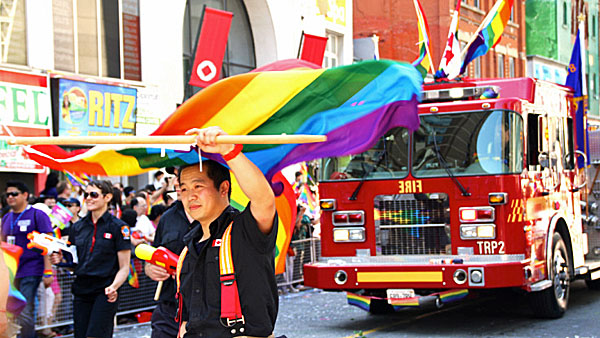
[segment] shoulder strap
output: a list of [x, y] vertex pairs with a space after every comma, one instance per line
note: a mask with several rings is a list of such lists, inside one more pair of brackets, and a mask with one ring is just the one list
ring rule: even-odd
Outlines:
[[219, 252], [220, 284], [221, 282], [221, 324], [231, 329], [231, 333], [234, 334], [238, 331], [242, 334], [245, 330], [244, 326], [245, 322], [240, 303], [238, 290], [231, 248], [231, 233], [233, 224], [233, 220], [224, 232]]
[[179, 323], [179, 328], [181, 328], [182, 318], [183, 300], [180, 291], [180, 287], [181, 285], [180, 280], [180, 276], [183, 263], [188, 252], [188, 248], [186, 245], [179, 256], [176, 268], [176, 297], [178, 301], [178, 310], [175, 319], [175, 321]]

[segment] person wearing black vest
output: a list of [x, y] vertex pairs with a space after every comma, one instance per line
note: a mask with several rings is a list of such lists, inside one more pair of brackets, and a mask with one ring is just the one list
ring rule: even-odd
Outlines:
[[[187, 213], [194, 219], [193, 228], [184, 238], [185, 248], [178, 265], [178, 284], [181, 327], [180, 337], [272, 337], [278, 310], [278, 297], [274, 269], [274, 252], [277, 233], [277, 220], [274, 193], [260, 170], [241, 153], [241, 145], [215, 144], [218, 135], [228, 135], [217, 126], [204, 129], [191, 129], [186, 134], [197, 134], [196, 143], [202, 152], [221, 154], [250, 202], [242, 213], [230, 206], [231, 180], [228, 169], [213, 160], [203, 161], [201, 171], [199, 165], [187, 166], [178, 171], [182, 202]], [[224, 255], [222, 248], [227, 248], [230, 242], [230, 255]], [[227, 267], [232, 273], [223, 274], [223, 266]]]

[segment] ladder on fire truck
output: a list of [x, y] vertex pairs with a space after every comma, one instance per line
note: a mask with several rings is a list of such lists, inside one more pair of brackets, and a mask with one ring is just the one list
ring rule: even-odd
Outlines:
[[0, 42], [1, 62], [5, 64], [8, 60], [8, 55], [14, 24], [15, 17], [18, 3], [24, 4], [24, 2], [17, 0], [0, 0]]

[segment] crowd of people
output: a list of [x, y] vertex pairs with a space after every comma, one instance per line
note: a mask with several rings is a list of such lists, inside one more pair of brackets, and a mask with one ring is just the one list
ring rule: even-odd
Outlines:
[[[241, 153], [241, 146], [215, 144], [215, 137], [224, 133], [219, 127], [193, 131], [203, 152], [221, 153], [229, 169], [214, 161], [203, 161], [201, 171], [198, 165], [160, 170], [155, 173], [153, 182], [140, 189], [102, 180], [91, 180], [84, 185], [75, 185], [52, 172], [47, 177], [45, 189], [36, 197], [22, 181], [8, 181], [1, 202], [1, 241], [24, 248], [13, 284], [26, 298], [26, 306], [17, 319], [20, 329], [20, 337], [51, 337], [57, 334], [49, 328], [35, 332], [36, 316], [49, 325], [61, 296], [60, 284], [56, 277], [57, 267], [71, 270], [76, 277], [72, 285], [74, 332], [75, 337], [111, 337], [119, 299], [119, 287], [127, 280], [130, 260], [136, 246], [143, 243], [166, 248], [180, 257], [176, 276], [156, 264], [144, 264], [144, 273], [153, 280], [163, 282], [158, 304], [152, 315], [152, 337], [178, 337], [246, 335], [271, 338], [277, 313], [278, 291], [274, 273], [273, 259], [277, 229], [277, 220], [273, 193], [262, 173]], [[46, 256], [28, 248], [28, 234], [34, 231], [61, 236], [77, 248], [77, 265], [69, 254], [61, 250]], [[298, 240], [310, 237], [319, 219], [305, 215], [306, 204], [299, 201], [297, 222], [294, 227], [293, 239]], [[233, 283], [235, 291], [222, 285], [224, 267], [213, 263], [221, 254], [220, 246], [226, 243], [236, 265]], [[231, 170], [250, 202], [241, 213], [230, 205]], [[225, 310], [219, 296], [225, 292], [235, 296], [237, 302], [243, 304], [244, 313], [232, 311], [223, 324]], [[0, 333], [6, 321], [2, 290], [0, 288]], [[68, 210], [71, 217], [60, 222], [53, 213], [58, 207]], [[294, 186], [299, 197], [301, 184], [308, 184], [299, 179]], [[232, 263], [227, 269], [235, 270]]]

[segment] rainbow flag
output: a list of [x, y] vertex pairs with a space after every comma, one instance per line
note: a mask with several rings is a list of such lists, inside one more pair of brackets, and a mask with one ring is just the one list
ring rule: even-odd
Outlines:
[[[296, 218], [296, 201], [294, 192], [291, 186], [285, 177], [279, 172], [274, 176], [273, 181], [278, 190], [276, 196], [276, 207], [278, 215], [278, 230], [276, 241], [275, 266], [275, 274], [282, 274], [285, 270], [285, 258], [292, 236]], [[234, 175], [231, 175], [232, 182], [231, 191], [231, 205], [241, 211], [245, 208], [249, 201], [248, 197], [243, 193]]]
[[133, 258], [130, 261], [129, 270], [128, 281], [129, 285], [133, 287], [134, 288], [139, 288], [139, 282], [137, 272], [135, 268]]
[[461, 66], [460, 74], [464, 73], [468, 64], [476, 58], [485, 54], [498, 43], [510, 17], [513, 4], [513, 0], [498, 0], [486, 16], [478, 29], [478, 33], [475, 38], [467, 47], [466, 55]]
[[364, 296], [348, 292], [347, 293], [347, 301], [349, 305], [356, 306], [366, 311], [370, 311], [370, 306], [373, 299], [381, 300], [385, 300], [393, 307], [394, 311], [398, 311], [404, 308], [413, 307], [421, 307], [420, 299], [424, 297], [437, 297], [441, 302], [445, 304], [463, 299], [469, 294], [468, 289], [453, 289], [430, 294], [426, 296], [422, 296], [418, 295], [414, 297], [397, 299], [395, 298], [390, 298], [390, 299], [371, 296]]
[[419, 49], [419, 57], [412, 63], [415, 67], [421, 74], [424, 79], [430, 70], [433, 72], [433, 63], [431, 57], [431, 50], [429, 38], [431, 36], [429, 30], [428, 24], [422, 7], [419, 0], [413, 0], [418, 21], [419, 43], [418, 41]]
[[9, 292], [6, 310], [16, 316], [23, 310], [26, 305], [26, 298], [14, 287], [14, 279], [18, 268], [19, 260], [23, 250], [21, 247], [3, 242], [0, 244], [3, 254], [4, 261], [8, 269], [9, 275]]
[[[87, 181], [83, 179], [83, 178], [79, 176], [74, 174], [67, 171], [63, 171], [66, 177], [73, 187], [74, 186], [85, 186], [87, 185]], [[86, 177], [88, 176], [84, 174], [81, 176], [85, 175]]]
[[[422, 78], [413, 66], [389, 60], [371, 60], [330, 69], [299, 69], [246, 73], [224, 79], [202, 90], [184, 103], [160, 125], [153, 135], [181, 135], [191, 127], [219, 126], [230, 135], [309, 134], [328, 136], [328, 141], [321, 143], [273, 145], [244, 145], [244, 153], [269, 179], [284, 167], [295, 163], [326, 157], [360, 153], [370, 148], [389, 129], [402, 125], [414, 131], [419, 125], [417, 106], [422, 84]], [[83, 153], [70, 154], [56, 146], [33, 146], [24, 148], [30, 158], [41, 164], [58, 170], [106, 176], [134, 175], [164, 167], [198, 163], [199, 155], [193, 147], [162, 147], [118, 146], [96, 146]], [[219, 155], [202, 153], [207, 157], [223, 161]]]

